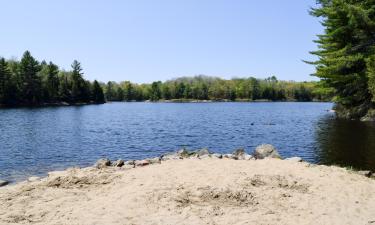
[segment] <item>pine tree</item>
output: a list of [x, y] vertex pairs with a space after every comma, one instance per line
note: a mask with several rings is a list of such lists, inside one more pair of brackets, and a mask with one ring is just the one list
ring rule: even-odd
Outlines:
[[52, 63], [53, 62], [48, 62], [50, 63], [47, 66], [47, 87], [48, 97], [50, 101], [55, 102], [58, 100], [59, 80], [58, 75], [59, 71], [58, 66]]
[[0, 58], [0, 105], [8, 105], [15, 101], [16, 100], [12, 98], [14, 97], [12, 93], [12, 92], [17, 90], [12, 90], [13, 88], [11, 77], [11, 72], [9, 68], [7, 63], [4, 58]]
[[74, 60], [71, 66], [73, 70], [72, 73], [72, 89], [71, 94], [73, 103], [74, 102], [80, 102], [84, 101], [84, 96], [83, 89], [85, 88], [84, 85], [83, 73], [82, 71], [81, 64], [76, 60]]
[[103, 90], [97, 81], [95, 80], [93, 84], [92, 95], [92, 100], [96, 103], [103, 103], [105, 102]]
[[39, 104], [41, 101], [42, 93], [41, 80], [37, 73], [40, 71], [40, 66], [37, 60], [32, 57], [29, 51], [26, 51], [23, 56], [20, 63], [20, 82], [21, 96], [22, 100], [25, 104], [32, 105]]
[[375, 0], [317, 0], [321, 7], [311, 10], [312, 15], [323, 19], [322, 24], [325, 28], [324, 34], [318, 36], [316, 43], [318, 43], [319, 50], [311, 53], [320, 57], [316, 62], [309, 62], [316, 66], [316, 76], [320, 77], [327, 86], [335, 89], [337, 105], [337, 111], [339, 116], [349, 118], [358, 118], [363, 116], [374, 106], [371, 102], [374, 87], [368, 85], [369, 77], [371, 80], [371, 73], [368, 67], [371, 63], [368, 59], [374, 54], [375, 46]]

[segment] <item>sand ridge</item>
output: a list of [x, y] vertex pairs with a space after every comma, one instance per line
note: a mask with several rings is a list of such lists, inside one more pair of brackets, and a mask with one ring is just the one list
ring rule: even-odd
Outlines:
[[0, 188], [0, 224], [67, 224], [71, 225], [120, 224], [318, 224], [375, 224], [375, 181], [338, 167], [319, 166], [303, 162], [301, 163], [275, 159], [253, 160], [240, 160], [207, 158], [203, 159], [165, 160], [160, 164], [134, 168], [119, 168], [111, 167], [103, 169], [92, 168], [74, 169], [52, 173], [41, 181], [24, 182], [11, 186]]

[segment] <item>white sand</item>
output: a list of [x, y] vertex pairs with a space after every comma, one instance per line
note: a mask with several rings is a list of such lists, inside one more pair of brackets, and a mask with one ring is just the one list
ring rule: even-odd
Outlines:
[[16, 185], [0, 188], [0, 224], [44, 224], [80, 225], [143, 224], [300, 224], [331, 224], [346, 225], [375, 224], [375, 181], [338, 167], [317, 166], [274, 159], [242, 161], [226, 159], [187, 159], [167, 161], [160, 164], [132, 169], [121, 169], [111, 168], [99, 170], [94, 168], [74, 169], [62, 172], [56, 172], [41, 181], [20, 183]]

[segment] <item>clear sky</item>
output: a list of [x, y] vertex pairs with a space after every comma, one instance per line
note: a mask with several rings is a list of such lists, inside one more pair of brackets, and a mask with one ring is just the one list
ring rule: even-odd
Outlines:
[[70, 69], [71, 62], [75, 59], [81, 62], [87, 79], [105, 81], [113, 80], [117, 81], [128, 80], [139, 83], [200, 74], [219, 76], [225, 78], [253, 76], [263, 78], [274, 75], [283, 80], [317, 80], [309, 75], [314, 72], [313, 66], [305, 64], [302, 60], [314, 59], [308, 52], [317, 48], [313, 41], [317, 35], [323, 31], [317, 19], [308, 14], [309, 7], [315, 6], [315, 0], [264, 0], [260, 1], [246, 0], [65, 0], [58, 1], [46, 0], [0, 0], [0, 19], [1, 23], [0, 44], [0, 55], [7, 58], [14, 57], [20, 58], [25, 50], [29, 50], [39, 60], [45, 59], [53, 62], [66, 69]]

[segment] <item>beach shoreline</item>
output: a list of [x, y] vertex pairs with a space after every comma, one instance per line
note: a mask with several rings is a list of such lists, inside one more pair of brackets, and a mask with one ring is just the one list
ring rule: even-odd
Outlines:
[[321, 224], [372, 224], [375, 220], [373, 209], [375, 205], [375, 181], [348, 169], [334, 166], [316, 165], [301, 161], [298, 157], [285, 160], [274, 158], [256, 159], [251, 155], [236, 158], [232, 155], [206, 154], [187, 155], [170, 154], [159, 158], [129, 162], [120, 161], [110, 162], [105, 159], [101, 160], [93, 167], [77, 168], [51, 172], [44, 178], [35, 178], [16, 184], [0, 188], [0, 224], [75, 224], [79, 225], [104, 224], [116, 225], [121, 224], [316, 224], [316, 220]]

